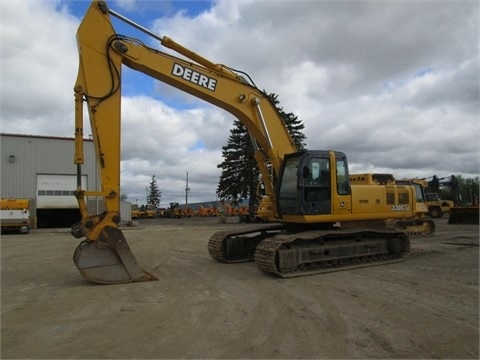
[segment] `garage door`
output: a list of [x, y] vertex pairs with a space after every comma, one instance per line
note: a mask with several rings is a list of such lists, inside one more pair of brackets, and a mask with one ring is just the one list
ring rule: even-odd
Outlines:
[[[37, 174], [37, 209], [78, 208], [78, 204], [73, 192], [76, 188], [76, 175], [55, 175]], [[87, 175], [82, 175], [82, 188], [86, 189], [87, 179]]]

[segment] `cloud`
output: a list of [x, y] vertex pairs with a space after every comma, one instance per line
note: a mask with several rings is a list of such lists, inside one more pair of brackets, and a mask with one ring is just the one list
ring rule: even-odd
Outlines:
[[182, 202], [185, 195], [186, 172], [189, 172], [191, 193], [192, 199], [204, 199], [211, 200], [215, 199], [216, 184], [220, 175], [220, 170], [215, 166], [222, 161], [221, 148], [227, 141], [230, 122], [223, 111], [216, 109], [195, 109], [175, 110], [167, 106], [160, 101], [144, 96], [123, 98], [122, 122], [122, 188], [134, 196], [139, 197], [152, 175], [156, 175], [159, 187], [162, 192], [162, 204], [167, 204], [171, 201]]
[[2, 61], [1, 66], [2, 80], [1, 88], [2, 132], [59, 135], [73, 135], [74, 131], [73, 123], [67, 120], [73, 119], [73, 80], [76, 76], [78, 57], [74, 38], [79, 21], [56, 7], [54, 1], [38, 2], [2, 2], [2, 31], [1, 35]]
[[[338, 149], [347, 153], [352, 172], [389, 172], [401, 177], [461, 174], [468, 177], [479, 175], [479, 20], [479, 3], [474, 1], [276, 1], [274, 7], [270, 1], [217, 1], [193, 13], [182, 10], [186, 3], [123, 0], [108, 3], [114, 9], [132, 16], [133, 20], [159, 34], [168, 36], [208, 59], [248, 72], [259, 88], [278, 94], [285, 111], [294, 113], [304, 122], [308, 149]], [[213, 200], [220, 172], [215, 166], [221, 162], [221, 146], [226, 144], [233, 121], [232, 116], [224, 111], [145, 76], [138, 77], [128, 69], [122, 105], [122, 190], [132, 199], [144, 199], [144, 189], [155, 174], [165, 201], [182, 201], [188, 170], [192, 201]], [[26, 134], [73, 136], [73, 85], [76, 78], [78, 59], [74, 33], [84, 13], [71, 15], [78, 3], [65, 1], [2, 2], [1, 67], [1, 131]], [[158, 47], [158, 42], [152, 41], [150, 45]]]

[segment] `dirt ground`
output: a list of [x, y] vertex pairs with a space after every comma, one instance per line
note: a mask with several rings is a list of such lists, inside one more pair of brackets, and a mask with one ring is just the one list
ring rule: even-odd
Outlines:
[[122, 228], [138, 261], [144, 269], [158, 275], [159, 281], [116, 285], [94, 285], [83, 279], [72, 262], [72, 255], [79, 241], [71, 236], [67, 229], [33, 230], [29, 235], [4, 235], [1, 239], [1, 358], [97, 358], [151, 358], [472, 358], [479, 359], [479, 227], [475, 225], [448, 225], [446, 217], [436, 220], [437, 232], [432, 238], [412, 238], [411, 256], [401, 263], [291, 279], [273, 278], [259, 271], [254, 263], [220, 264], [208, 255], [207, 240], [215, 231], [248, 226], [231, 217], [225, 225], [216, 218], [143, 220], [138, 227]]

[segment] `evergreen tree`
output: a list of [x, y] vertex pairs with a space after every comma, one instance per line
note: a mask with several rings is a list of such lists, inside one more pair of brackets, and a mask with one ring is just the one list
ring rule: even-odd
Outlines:
[[253, 155], [254, 151], [250, 137], [245, 126], [240, 121], [235, 120], [233, 129], [231, 130], [227, 145], [222, 147], [222, 156], [224, 160], [221, 164], [217, 165], [222, 171], [217, 189], [217, 193], [220, 199], [230, 201], [235, 204], [244, 199], [249, 198], [250, 193], [255, 194], [256, 186], [260, 173]]
[[278, 95], [272, 92], [269, 96], [271, 100], [279, 112], [282, 118], [295, 145], [299, 151], [305, 149], [305, 143], [306, 137], [304, 133], [303, 134], [304, 125], [302, 121], [297, 118], [299, 117], [292, 113], [286, 113], [280, 105], [280, 101], [278, 99]]
[[157, 179], [156, 181], [155, 175], [152, 175], [152, 178], [149, 184], [149, 188], [147, 199], [147, 205], [151, 205], [152, 206], [156, 209], [160, 207], [161, 193], [157, 184]]
[[[258, 200], [256, 194], [260, 180], [260, 172], [254, 157], [254, 149], [251, 139], [245, 126], [240, 121], [235, 120], [233, 129], [231, 130], [227, 145], [222, 147], [222, 154], [224, 161], [220, 164], [216, 166], [222, 169], [217, 190], [217, 194], [221, 200], [225, 200], [230, 201], [235, 204], [244, 199], [249, 198], [249, 203], [250, 211], [253, 215], [258, 205]], [[279, 112], [281, 117], [287, 128], [298, 150], [304, 149], [306, 136], [302, 133], [305, 125], [292, 113], [286, 113], [279, 105], [278, 95], [272, 93], [268, 95], [270, 99]]]

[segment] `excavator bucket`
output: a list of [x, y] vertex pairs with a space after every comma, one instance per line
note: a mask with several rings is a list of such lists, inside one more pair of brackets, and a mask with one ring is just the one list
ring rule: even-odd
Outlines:
[[479, 206], [471, 207], [455, 207], [450, 209], [450, 214], [448, 224], [471, 224], [476, 225], [474, 224], [479, 224]]
[[116, 284], [154, 280], [158, 280], [155, 276], [143, 270], [139, 267], [121, 230], [111, 226], [106, 226], [99, 237], [96, 241], [86, 240], [79, 244], [74, 253], [73, 259], [76, 266], [85, 279], [94, 283], [103, 284]]

